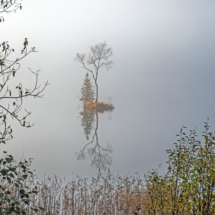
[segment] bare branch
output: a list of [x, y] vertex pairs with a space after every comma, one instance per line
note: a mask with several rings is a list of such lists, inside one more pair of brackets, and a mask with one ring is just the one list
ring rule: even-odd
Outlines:
[[7, 41], [0, 44], [0, 47], [2, 47], [0, 54], [0, 100], [2, 101], [0, 107], [1, 112], [0, 113], [0, 119], [2, 122], [0, 125], [0, 142], [4, 143], [8, 140], [13, 138], [12, 134], [12, 130], [10, 126], [7, 127], [6, 122], [6, 117], [7, 115], [19, 122], [20, 125], [28, 128], [34, 125], [26, 121], [26, 118], [32, 113], [26, 110], [25, 109], [26, 114], [24, 114], [21, 118], [20, 114], [23, 104], [23, 98], [33, 97], [36, 98], [42, 98], [43, 96], [42, 94], [47, 86], [49, 85], [48, 81], [44, 83], [44, 87], [38, 84], [39, 69], [37, 72], [33, 72], [30, 68], [29, 70], [35, 75], [35, 83], [33, 89], [24, 89], [23, 84], [21, 83], [15, 87], [15, 90], [11, 90], [9, 85], [10, 79], [15, 77], [16, 72], [20, 69], [20, 65], [19, 61], [20, 61], [32, 52], [36, 52], [34, 47], [30, 49], [30, 51], [27, 50], [28, 42], [26, 37], [23, 45], [25, 45], [21, 51], [22, 57], [18, 58], [14, 60], [9, 60], [8, 58], [11, 53], [14, 52], [14, 49], [11, 49]]
[[[97, 82], [99, 69], [102, 68], [102, 67], [107, 69], [108, 70], [112, 68], [113, 63], [114, 62], [108, 59], [113, 55], [112, 49], [108, 47], [108, 45], [104, 42], [103, 42], [90, 47], [90, 52], [87, 56], [87, 60], [86, 58], [86, 54], [78, 54], [77, 52], [75, 60], [79, 62], [83, 65], [83, 68], [90, 72], [92, 75], [95, 82], [96, 88], [96, 103], [98, 100], [98, 86]], [[90, 66], [91, 65], [94, 67], [94, 71], [85, 66], [87, 65], [86, 64]]]
[[0, 3], [0, 13], [2, 13], [7, 12], [5, 13], [15, 12], [19, 9], [22, 9], [21, 3], [18, 3], [17, 0], [1, 0]]
[[[3, 13], [7, 13], [16, 12], [19, 8], [21, 11], [22, 7], [21, 3], [18, 3], [17, 0], [1, 0], [0, 3], [0, 14]], [[4, 22], [4, 17], [2, 16], [0, 16], [0, 23], [3, 22]]]
[[85, 60], [86, 55], [85, 54], [81, 54], [77, 53], [76, 56], [77, 57], [73, 59], [83, 64]]

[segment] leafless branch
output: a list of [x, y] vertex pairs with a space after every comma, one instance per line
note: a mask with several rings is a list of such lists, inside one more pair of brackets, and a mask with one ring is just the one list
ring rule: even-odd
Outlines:
[[0, 13], [7, 12], [5, 13], [16, 12], [18, 9], [22, 9], [21, 3], [18, 3], [17, 0], [1, 0], [0, 3]]
[[28, 128], [34, 125], [26, 121], [26, 118], [32, 113], [26, 110], [24, 111], [27, 113], [22, 116], [19, 114], [22, 108], [23, 104], [23, 98], [33, 97], [36, 98], [42, 98], [45, 88], [49, 85], [48, 81], [42, 86], [38, 84], [39, 72], [40, 70], [34, 73], [29, 67], [29, 69], [35, 76], [35, 82], [34, 86], [32, 90], [25, 88], [25, 90], [22, 83], [21, 83], [15, 87], [15, 90], [12, 90], [10, 84], [10, 79], [15, 77], [16, 72], [20, 69], [20, 65], [19, 61], [20, 61], [32, 52], [36, 52], [34, 47], [30, 49], [30, 51], [27, 50], [28, 42], [26, 37], [23, 45], [25, 45], [21, 51], [22, 56], [14, 60], [7, 59], [13, 51], [14, 53], [14, 49], [11, 49], [7, 41], [0, 44], [0, 47], [2, 47], [0, 54], [0, 102], [1, 100], [0, 108], [1, 112], [0, 113], [0, 120], [2, 120], [0, 132], [0, 143], [8, 140], [13, 138], [11, 126], [7, 127], [6, 118], [7, 115], [19, 122], [20, 125]]
[[[103, 42], [90, 47], [90, 52], [86, 57], [86, 54], [81, 54], [77, 53], [75, 58], [74, 59], [80, 63], [82, 64], [83, 68], [91, 73], [95, 83], [96, 87], [96, 103], [98, 100], [98, 85], [97, 81], [98, 77], [98, 73], [100, 68], [105, 68], [108, 70], [112, 68], [113, 63], [114, 62], [108, 59], [113, 55], [112, 49], [110, 48], [108, 48], [107, 44], [104, 42]], [[94, 70], [93, 70], [86, 66], [86, 65], [93, 66]]]

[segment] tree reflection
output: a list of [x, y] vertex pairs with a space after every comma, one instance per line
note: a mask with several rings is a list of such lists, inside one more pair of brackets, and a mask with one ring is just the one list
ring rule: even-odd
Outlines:
[[86, 157], [90, 157], [91, 161], [91, 165], [99, 170], [99, 172], [102, 170], [106, 170], [108, 166], [110, 166], [112, 162], [112, 158], [110, 155], [113, 151], [111, 146], [108, 143], [106, 147], [101, 147], [103, 146], [99, 144], [98, 131], [98, 113], [103, 113], [107, 111], [111, 112], [112, 110], [113, 112], [114, 107], [112, 103], [106, 104], [103, 102], [94, 101], [94, 96], [95, 94], [91, 80], [87, 72], [85, 78], [84, 78], [84, 82], [81, 91], [82, 96], [79, 100], [83, 101], [83, 111], [79, 113], [82, 117], [81, 120], [81, 124], [84, 129], [84, 133], [87, 140], [89, 140], [89, 136], [90, 136], [93, 129], [94, 123], [95, 125], [95, 131], [92, 137], [92, 140], [85, 145], [77, 154], [77, 158], [78, 160], [82, 160], [86, 158]]
[[95, 120], [95, 115], [94, 113], [90, 113], [84, 110], [81, 112], [80, 113], [81, 117], [82, 115], [81, 124], [81, 125], [84, 129], [84, 133], [86, 137], [87, 140], [89, 140], [89, 135], [90, 135], [93, 128], [93, 123]]
[[[91, 165], [99, 170], [99, 172], [102, 170], [106, 170], [108, 166], [110, 166], [112, 162], [112, 158], [110, 155], [113, 151], [111, 145], [107, 144], [106, 147], [102, 147], [99, 143], [98, 132], [97, 134], [98, 128], [98, 113], [87, 113], [83, 112], [81, 112], [83, 117], [82, 120], [82, 125], [84, 128], [84, 132], [87, 139], [89, 139], [89, 133], [90, 135], [92, 129], [92, 125], [95, 118], [95, 131], [91, 141], [84, 146], [77, 154], [77, 159], [79, 160], [83, 160], [87, 157], [90, 157], [91, 161]], [[90, 114], [92, 115], [87, 115]]]

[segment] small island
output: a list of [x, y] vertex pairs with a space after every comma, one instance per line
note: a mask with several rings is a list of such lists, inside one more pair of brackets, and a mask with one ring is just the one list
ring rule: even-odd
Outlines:
[[104, 113], [106, 111], [111, 111], [109, 112], [113, 111], [114, 107], [113, 104], [109, 103], [111, 104], [109, 104], [102, 102], [93, 102], [87, 101], [84, 105], [84, 107], [83, 105], [85, 111], [89, 113]]

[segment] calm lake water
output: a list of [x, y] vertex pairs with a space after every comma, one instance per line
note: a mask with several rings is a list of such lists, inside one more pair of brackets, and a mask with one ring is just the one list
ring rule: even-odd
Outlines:
[[[31, 118], [37, 122], [33, 128], [26, 130], [18, 126], [14, 128], [14, 133], [15, 139], [2, 146], [3, 150], [7, 150], [17, 158], [21, 158], [24, 150], [24, 156], [34, 158], [32, 166], [40, 177], [43, 177], [45, 173], [48, 175], [56, 174], [67, 177], [71, 177], [77, 174], [83, 176], [92, 176], [98, 172], [108, 168], [115, 174], [122, 174], [138, 172], [142, 175], [146, 173], [152, 168], [156, 168], [161, 164], [161, 172], [165, 170], [167, 157], [166, 150], [173, 147], [173, 143], [177, 140], [176, 135], [183, 124], [188, 124], [188, 128], [192, 129], [197, 125], [201, 139], [201, 131], [203, 127], [203, 123], [206, 119], [203, 114], [199, 117], [202, 121], [192, 118], [193, 123], [189, 122], [186, 117], [192, 109], [192, 105], [187, 109], [188, 113], [183, 115], [175, 108], [173, 103], [167, 104], [163, 102], [151, 99], [151, 103], [144, 103], [144, 99], [140, 99], [135, 95], [128, 101], [126, 96], [121, 93], [123, 99], [111, 101], [115, 107], [112, 112], [99, 113], [88, 116], [88, 124], [91, 128], [87, 138], [83, 126], [83, 115], [79, 113], [83, 111], [83, 105], [76, 96], [76, 105], [71, 105], [67, 107], [63, 104], [58, 104], [59, 106], [48, 115], [48, 109], [41, 107], [40, 112], [45, 111], [47, 115], [42, 122], [35, 117], [40, 115], [35, 110]], [[58, 108], [62, 110], [65, 107], [64, 111], [57, 113]], [[145, 93], [139, 92], [140, 98]], [[45, 99], [39, 101], [41, 105]], [[73, 107], [73, 112], [68, 110]]]
[[[35, 124], [31, 129], [22, 128], [15, 120], [9, 120], [8, 124], [12, 125], [14, 138], [5, 145], [1, 145], [1, 149], [7, 151], [17, 159], [21, 159], [24, 151], [24, 158], [34, 158], [32, 166], [40, 176], [57, 174], [61, 176], [69, 177], [77, 174], [81, 176], [91, 176], [105, 168], [109, 168], [115, 174], [122, 174], [138, 172], [142, 175], [161, 164], [161, 172], [165, 170], [168, 157], [165, 150], [172, 148], [182, 125], [187, 126], [187, 133], [196, 126], [200, 140], [202, 140], [202, 132], [205, 121], [210, 118], [211, 131], [215, 131], [215, 60], [215, 45], [214, 41], [215, 33], [214, 23], [215, 17], [215, 2], [210, 0], [205, 3], [199, 0], [168, 0], [162, 1], [152, 0], [120, 1], [86, 1], [66, 1], [66, 7], [59, 8], [58, 1], [52, 4], [52, 11], [48, 0], [42, 9], [38, 1], [29, 1], [23, 2], [23, 10], [13, 14], [5, 15], [5, 22], [1, 24], [1, 41], [9, 41], [11, 46], [16, 51], [9, 56], [13, 59], [20, 57], [20, 51], [23, 47], [24, 38], [28, 38], [29, 48], [35, 46], [39, 52], [31, 54], [22, 60], [20, 69], [11, 81], [16, 85], [23, 84], [23, 88], [32, 89], [35, 80], [28, 68], [34, 71], [41, 69], [38, 82], [42, 84], [48, 79], [51, 84], [46, 88], [44, 99], [24, 99], [23, 113], [26, 109], [33, 112], [28, 120]], [[91, 46], [105, 41], [113, 51], [111, 59], [114, 63], [111, 70], [100, 70], [98, 78], [99, 100], [108, 103], [110, 97], [115, 109], [110, 113], [99, 114], [93, 117], [92, 129], [87, 141], [82, 122], [83, 103], [79, 100], [81, 96], [81, 89], [86, 72], [80, 64], [73, 60], [77, 53], [89, 53]]]

